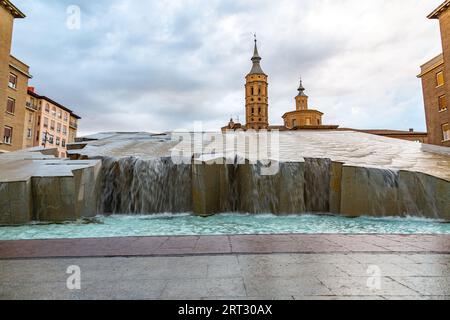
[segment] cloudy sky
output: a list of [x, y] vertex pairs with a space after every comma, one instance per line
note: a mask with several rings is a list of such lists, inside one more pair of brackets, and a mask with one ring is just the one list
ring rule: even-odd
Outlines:
[[[444, 0], [245, 0], [167, 0], [163, 1], [143, 0], [13, 0], [27, 16], [26, 20], [16, 20], [12, 53], [31, 66], [34, 78], [31, 82], [41, 94], [49, 96], [73, 109], [82, 117], [81, 134], [103, 131], [159, 131], [193, 127], [193, 121], [202, 121], [206, 129], [217, 129], [226, 124], [232, 115], [244, 120], [244, 77], [250, 70], [254, 31], [258, 36], [263, 69], [269, 76], [270, 124], [281, 124], [283, 114], [294, 109], [294, 98], [301, 74], [312, 106], [325, 113], [324, 123], [356, 128], [425, 129], [421, 83], [416, 77], [420, 65], [441, 52], [438, 21], [425, 19], [427, 15]], [[71, 4], [81, 9], [80, 29], [66, 27], [73, 16], [67, 10]]]

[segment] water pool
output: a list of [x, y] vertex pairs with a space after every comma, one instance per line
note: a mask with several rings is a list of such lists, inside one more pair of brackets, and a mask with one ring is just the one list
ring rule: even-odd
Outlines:
[[167, 236], [202, 235], [290, 234], [294, 233], [313, 234], [325, 233], [330, 234], [450, 234], [450, 224], [435, 220], [412, 218], [372, 218], [362, 217], [353, 219], [335, 216], [299, 215], [282, 216], [268, 215], [222, 214], [206, 218], [197, 217], [189, 214], [161, 214], [157, 215], [134, 216], [126, 215], [99, 216], [88, 224], [84, 221], [61, 224], [34, 224], [14, 227], [8, 226], [0, 227], [0, 240], [20, 240], [43, 239], [117, 237], [140, 236]]

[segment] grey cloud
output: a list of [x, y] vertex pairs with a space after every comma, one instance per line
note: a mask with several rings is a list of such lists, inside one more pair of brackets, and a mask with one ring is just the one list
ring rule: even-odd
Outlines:
[[[270, 77], [270, 114], [272, 124], [281, 123], [281, 115], [295, 106], [293, 101], [300, 74], [304, 77], [312, 105], [326, 113], [326, 121], [344, 126], [377, 128], [424, 129], [423, 105], [419, 81], [415, 78], [419, 65], [439, 52], [439, 26], [424, 17], [441, 0], [434, 0], [426, 4], [420, 0], [410, 0], [410, 6], [404, 6], [404, 0], [362, 2], [357, 0], [251, 1], [189, 0], [184, 1], [80, 0], [14, 0], [29, 17], [15, 23], [14, 53], [30, 65], [35, 78], [32, 82], [39, 91], [72, 108], [83, 117], [80, 130], [85, 133], [107, 130], [167, 130], [190, 126], [193, 121], [200, 120], [211, 129], [217, 129], [226, 123], [230, 115], [244, 115], [244, 77], [249, 70], [253, 44], [252, 33], [258, 32], [263, 68]], [[70, 32], [65, 26], [67, 5], [79, 5], [82, 10], [82, 29]], [[394, 18], [394, 12], [402, 8], [402, 15]]]

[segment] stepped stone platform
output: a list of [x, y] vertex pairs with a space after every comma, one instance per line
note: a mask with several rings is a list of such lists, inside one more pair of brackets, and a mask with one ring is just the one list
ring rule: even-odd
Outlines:
[[[270, 142], [267, 146], [267, 159], [272, 159], [271, 165], [277, 164], [278, 171], [271, 175], [261, 175], [261, 171], [268, 168], [261, 162], [252, 162], [256, 152], [248, 145], [249, 138], [255, 138], [258, 143], [268, 138], [262, 133], [249, 137], [249, 133], [237, 132], [225, 136], [220, 133], [204, 133], [196, 140], [194, 134], [114, 133], [103, 133], [86, 137], [78, 143], [69, 146], [70, 161], [52, 157], [52, 150], [32, 149], [0, 155], [0, 224], [20, 224], [35, 220], [54, 222], [74, 220], [99, 214], [148, 214], [166, 212], [191, 212], [206, 216], [223, 212], [273, 213], [277, 214], [330, 213], [353, 217], [362, 215], [377, 216], [416, 216], [450, 220], [450, 148], [438, 147], [355, 132], [337, 131], [300, 131], [296, 132], [281, 132], [269, 138]], [[242, 151], [239, 146], [249, 147]], [[175, 161], [184, 161], [181, 165]]]
[[83, 217], [89, 217], [96, 214], [98, 204], [96, 196], [99, 192], [98, 178], [102, 163], [98, 160], [69, 161], [56, 158], [53, 154], [56, 150], [35, 148], [24, 151], [9, 153], [0, 155], [0, 224], [22, 224], [32, 221], [50, 221], [57, 222], [74, 220]]

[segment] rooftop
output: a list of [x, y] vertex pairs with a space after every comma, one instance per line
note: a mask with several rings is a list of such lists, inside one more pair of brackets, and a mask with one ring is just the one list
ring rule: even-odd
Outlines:
[[58, 107], [70, 113], [70, 115], [76, 118], [77, 119], [81, 119], [81, 117], [80, 117], [73, 112], [73, 111], [57, 102], [45, 96], [40, 95], [35, 92], [31, 90], [28, 90], [28, 94], [32, 96], [37, 99], [41, 99], [45, 100]]
[[417, 77], [419, 78], [436, 68], [440, 66], [444, 63], [443, 55], [442, 53], [428, 61], [421, 66], [421, 72]]
[[7, 0], [0, 0], [2, 6], [8, 10], [14, 17], [15, 18], [24, 18], [26, 17], [25, 14], [20, 11], [11, 1]]
[[445, 11], [449, 8], [450, 4], [450, 0], [447, 0], [443, 3], [430, 14], [427, 17], [427, 18], [432, 19], [439, 19], [439, 16]]

